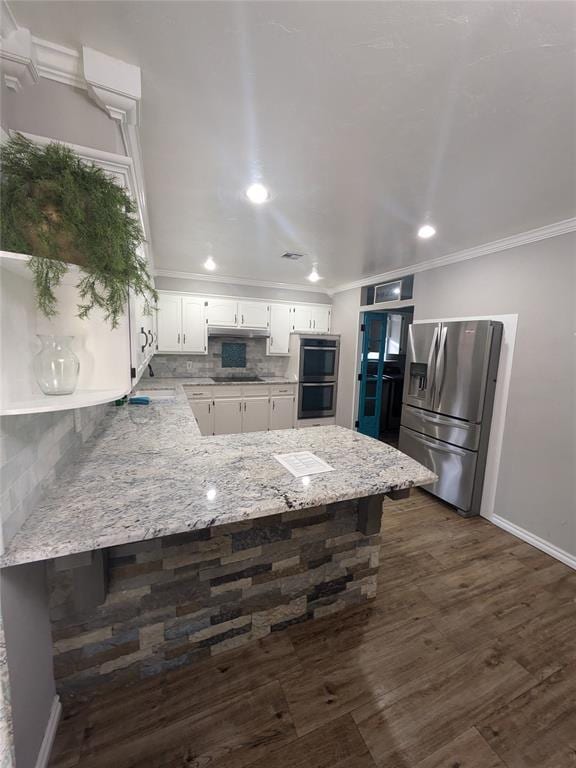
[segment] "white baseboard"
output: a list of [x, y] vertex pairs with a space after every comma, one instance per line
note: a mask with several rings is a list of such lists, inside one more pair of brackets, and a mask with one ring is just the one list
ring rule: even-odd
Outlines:
[[62, 709], [59, 698], [56, 694], [52, 704], [49, 718], [40, 750], [36, 762], [35, 768], [47, 768], [49, 763], [51, 752], [60, 718]]
[[522, 540], [558, 560], [564, 564], [576, 570], [576, 557], [532, 533], [497, 515], [492, 515], [485, 518], [490, 522], [503, 529]]

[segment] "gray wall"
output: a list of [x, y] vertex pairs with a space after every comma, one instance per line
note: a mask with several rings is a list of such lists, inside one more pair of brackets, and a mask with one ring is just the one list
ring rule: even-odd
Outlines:
[[5, 569], [2, 574], [0, 602], [5, 619], [4, 629], [9, 676], [10, 702], [13, 727], [13, 737], [17, 768], [34, 768], [44, 735], [50, 711], [56, 693], [52, 672], [52, 643], [44, 562]]
[[359, 288], [338, 293], [333, 297], [332, 320], [332, 332], [340, 334], [341, 339], [336, 418], [336, 423], [341, 426], [352, 428], [354, 424], [353, 403], [356, 378], [357, 352], [357, 344], [360, 320], [359, 316], [360, 296], [361, 292]]
[[159, 276], [154, 279], [157, 289], [193, 293], [258, 298], [273, 301], [278, 300], [291, 301], [295, 303], [304, 302], [309, 302], [321, 304], [331, 304], [331, 298], [326, 294], [317, 292], [269, 288], [234, 284], [233, 279], [228, 283], [211, 282], [206, 280], [175, 278]]
[[496, 514], [576, 556], [575, 429], [575, 368], [576, 234], [562, 236], [445, 267], [415, 274], [415, 320], [476, 315], [518, 313], [518, 324], [495, 505]]
[[[416, 274], [414, 286], [415, 320], [518, 313], [518, 324], [495, 505], [496, 514], [576, 557], [576, 235], [572, 233], [554, 238]], [[353, 355], [358, 335], [359, 290], [335, 294], [332, 313], [334, 330], [341, 334], [342, 361], [340, 369], [337, 423], [350, 428], [357, 369]]]
[[109, 118], [106, 113], [90, 100], [86, 91], [41, 78], [37, 84], [23, 88], [20, 92], [16, 93], [6, 87], [2, 77], [2, 107], [4, 128], [56, 139], [67, 142], [125, 155], [119, 125]]
[[[51, 641], [46, 608], [44, 566], [27, 565], [3, 571], [0, 575], [0, 600], [6, 645], [5, 656], [0, 653], [0, 677], [3, 701], [0, 707], [7, 729], [13, 729], [17, 768], [34, 768], [38, 751], [44, 735], [55, 693], [51, 656]], [[10, 538], [24, 521], [39, 497], [43, 484], [55, 476], [70, 455], [90, 433], [103, 413], [103, 408], [82, 410], [75, 420], [73, 412], [3, 417], [0, 429], [0, 498], [3, 536]], [[38, 84], [24, 88], [17, 94], [6, 89], [2, 79], [2, 127], [62, 140], [111, 152], [123, 153], [121, 135], [117, 124], [89, 100], [86, 93], [51, 81], [41, 80]]]

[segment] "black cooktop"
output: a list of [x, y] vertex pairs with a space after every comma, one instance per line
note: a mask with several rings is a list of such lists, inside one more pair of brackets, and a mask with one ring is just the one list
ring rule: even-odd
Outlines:
[[211, 376], [212, 380], [217, 383], [224, 383], [231, 382], [235, 383], [252, 382], [260, 382], [264, 380], [257, 376]]

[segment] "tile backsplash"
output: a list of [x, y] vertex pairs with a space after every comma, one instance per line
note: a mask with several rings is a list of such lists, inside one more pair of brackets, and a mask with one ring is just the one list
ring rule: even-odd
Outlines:
[[152, 366], [155, 376], [162, 377], [210, 377], [214, 375], [225, 375], [237, 372], [248, 375], [267, 375], [283, 377], [287, 375], [289, 360], [288, 356], [279, 357], [266, 355], [266, 338], [241, 339], [246, 348], [246, 365], [236, 368], [222, 365], [222, 345], [228, 343], [238, 344], [238, 337], [215, 337], [208, 340], [208, 351], [206, 355], [190, 355], [178, 354], [172, 355], [156, 354], [152, 360]]
[[81, 409], [53, 412], [6, 416], [2, 417], [0, 429], [0, 508], [1, 512], [0, 551], [20, 528], [38, 501], [43, 489], [65, 466], [69, 458], [91, 435], [108, 408], [113, 406], [101, 405]]

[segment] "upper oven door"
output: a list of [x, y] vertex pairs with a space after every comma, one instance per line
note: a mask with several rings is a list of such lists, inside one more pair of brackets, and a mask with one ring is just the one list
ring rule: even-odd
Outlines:
[[313, 382], [330, 381], [336, 380], [338, 368], [339, 352], [338, 346], [319, 346], [303, 343], [301, 347], [300, 360], [300, 380]]

